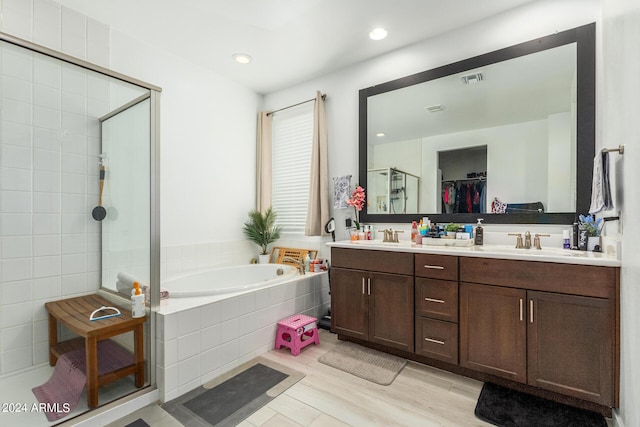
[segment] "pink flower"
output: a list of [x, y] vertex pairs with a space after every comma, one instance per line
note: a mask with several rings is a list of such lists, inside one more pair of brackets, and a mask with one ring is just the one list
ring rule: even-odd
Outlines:
[[359, 213], [365, 205], [365, 191], [363, 187], [357, 185], [355, 189], [352, 193], [350, 198], [348, 199], [347, 204], [354, 207], [355, 217], [355, 223], [356, 229], [360, 229], [359, 217]]

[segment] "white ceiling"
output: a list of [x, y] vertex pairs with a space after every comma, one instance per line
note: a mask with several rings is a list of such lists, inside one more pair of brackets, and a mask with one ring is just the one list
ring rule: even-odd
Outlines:
[[[162, 47], [176, 55], [214, 71], [262, 94], [267, 94], [331, 72], [514, 8], [532, 0], [485, 0], [481, 2], [467, 0], [158, 0], [53, 0], [61, 4], [145, 42]], [[384, 40], [375, 42], [368, 38], [369, 31], [378, 26], [385, 27], [390, 35]], [[248, 53], [254, 60], [248, 65], [237, 64], [230, 57], [237, 52]]]

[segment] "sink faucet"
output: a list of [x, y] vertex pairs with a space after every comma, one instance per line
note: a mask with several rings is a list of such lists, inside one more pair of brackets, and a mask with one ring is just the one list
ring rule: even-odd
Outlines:
[[286, 256], [282, 258], [283, 263], [284, 262], [288, 262], [296, 265], [297, 268], [300, 274], [305, 274], [305, 264], [303, 260], [294, 258]]
[[508, 233], [509, 236], [516, 236], [517, 238], [516, 244], [515, 248], [518, 249], [524, 248], [523, 244], [522, 235], [521, 233]]
[[540, 237], [550, 237], [550, 234], [540, 234], [538, 233], [534, 235], [534, 247], [537, 249], [542, 249], [540, 242]]
[[525, 232], [524, 248], [526, 249], [530, 249], [531, 247], [531, 233], [528, 231]]
[[390, 228], [388, 229], [384, 229], [383, 232], [384, 233], [383, 242], [387, 243], [390, 242], [394, 242], [394, 233], [392, 229]]

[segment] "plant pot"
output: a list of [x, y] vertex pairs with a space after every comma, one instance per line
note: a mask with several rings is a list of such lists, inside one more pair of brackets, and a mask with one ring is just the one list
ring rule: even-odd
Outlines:
[[270, 254], [259, 254], [258, 257], [259, 264], [265, 264], [269, 263], [270, 259]]

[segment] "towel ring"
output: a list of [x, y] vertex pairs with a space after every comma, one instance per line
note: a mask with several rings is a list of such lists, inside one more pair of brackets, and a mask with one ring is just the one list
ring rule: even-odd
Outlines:
[[[91, 321], [99, 320], [113, 317], [122, 315], [118, 308], [109, 306], [110, 307], [104, 306], [101, 307], [93, 311], [90, 316], [89, 319]], [[104, 310], [114, 310], [115, 312], [116, 313], [107, 314], [102, 316], [96, 317], [94, 317], [95, 314]]]

